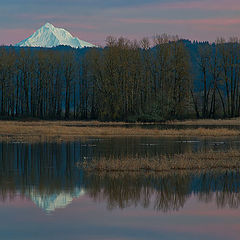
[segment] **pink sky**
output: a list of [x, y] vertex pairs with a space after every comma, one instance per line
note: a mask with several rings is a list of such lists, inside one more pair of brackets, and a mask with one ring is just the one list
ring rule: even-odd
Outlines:
[[23, 0], [12, 0], [11, 4], [7, 2], [3, 3], [0, 10], [0, 44], [14, 44], [30, 36], [36, 30], [47, 22], [49, 22], [58, 27], [62, 27], [81, 39], [100, 45], [104, 45], [107, 35], [120, 36], [124, 36], [132, 39], [133, 38], [151, 37], [156, 34], [166, 33], [179, 35], [180, 37], [203, 41], [206, 40], [213, 41], [222, 36], [228, 38], [232, 36], [240, 36], [239, 26], [240, 24], [240, 18], [239, 14], [240, 8], [240, 4], [239, 0], [175, 0], [168, 1], [164, 0], [148, 0], [130, 1], [120, 0], [101, 2], [94, 0], [90, 3], [81, 1], [70, 0], [69, 5], [63, 1], [58, 2], [54, 0], [49, 3], [48, 6], [40, 4], [41, 0], [37, 3], [31, 0], [27, 0], [32, 4], [25, 4]]

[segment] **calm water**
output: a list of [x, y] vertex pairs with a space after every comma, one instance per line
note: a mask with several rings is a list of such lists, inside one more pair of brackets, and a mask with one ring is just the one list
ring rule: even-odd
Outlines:
[[76, 167], [76, 163], [85, 159], [99, 158], [107, 156], [152, 156], [165, 153], [171, 154], [188, 152], [207, 151], [211, 149], [215, 151], [240, 148], [240, 139], [235, 138], [221, 139], [207, 139], [165, 138], [122, 138], [118, 139], [89, 139], [78, 142], [57, 144], [51, 143], [26, 144], [22, 143], [0, 143], [0, 239], [27, 239], [61, 239], [65, 240], [90, 239], [182, 239], [186, 240], [191, 239], [239, 239], [240, 233], [240, 177], [239, 172], [230, 171], [195, 174], [150, 175], [146, 176], [139, 174], [132, 175], [116, 174], [105, 175], [87, 174], [80, 169]]

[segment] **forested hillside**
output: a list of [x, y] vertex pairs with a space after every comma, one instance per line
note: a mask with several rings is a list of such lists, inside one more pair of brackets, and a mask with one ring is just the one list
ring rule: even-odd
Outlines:
[[232, 38], [228, 42], [223, 39], [218, 39], [215, 44], [192, 42], [172, 36], [160, 35], [155, 37], [153, 43], [146, 38], [140, 41], [132, 41], [122, 38], [116, 39], [112, 37], [107, 38], [105, 48], [74, 49], [66, 47], [59, 47], [55, 49], [0, 47], [0, 118], [27, 118], [52, 119], [84, 119], [138, 121], [160, 121], [170, 119], [181, 119], [193, 117], [202, 118], [235, 117], [240, 115], [240, 45], [238, 39]]

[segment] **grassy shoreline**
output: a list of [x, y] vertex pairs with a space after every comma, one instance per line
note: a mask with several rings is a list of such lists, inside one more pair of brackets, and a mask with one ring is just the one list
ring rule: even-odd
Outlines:
[[179, 121], [177, 120], [173, 121], [169, 121], [165, 122], [165, 124], [174, 125], [186, 125], [184, 126], [193, 125], [198, 125], [205, 126], [203, 125], [220, 126], [231, 126], [235, 125], [236, 126], [240, 126], [240, 118], [233, 118], [231, 119], [194, 119]]
[[116, 125], [112, 126], [98, 126], [99, 122], [54, 121], [30, 121], [25, 122], [13, 121], [0, 121], [0, 141], [42, 141], [46, 140], [51, 141], [69, 141], [78, 139], [84, 137], [157, 137], [236, 137], [240, 136], [240, 130], [229, 129], [220, 127], [212, 129], [202, 127], [194, 129], [160, 129], [154, 128], [148, 129], [137, 126], [130, 127], [118, 126], [118, 125], [123, 123], [115, 123]]
[[115, 172], [123, 172], [127, 173], [136, 172], [161, 172], [190, 171], [222, 170], [240, 170], [240, 151], [230, 150], [227, 152], [215, 152], [211, 151], [203, 153], [193, 153], [177, 154], [170, 156], [166, 155], [162, 155], [148, 158], [138, 157], [108, 158], [94, 159], [91, 161], [86, 161], [76, 164], [88, 172], [108, 173]]
[[240, 125], [240, 117], [236, 117], [238, 118], [216, 119], [195, 119], [175, 120], [171, 120], [159, 122], [133, 122], [117, 121], [113, 121], [83, 120], [44, 120], [28, 118], [24, 119], [14, 120], [9, 119], [5, 120], [0, 120], [0, 124], [1, 122], [10, 123], [18, 123], [24, 125], [40, 125], [38, 124], [45, 125], [50, 125], [54, 124], [65, 125], [88, 126], [102, 126], [106, 125], [107, 126], [111, 125], [115, 126], [132, 125], [140, 125], [138, 126], [145, 125], [214, 125], [212, 126], [219, 125], [219, 126], [226, 125], [230, 125], [228, 126], [235, 125]]

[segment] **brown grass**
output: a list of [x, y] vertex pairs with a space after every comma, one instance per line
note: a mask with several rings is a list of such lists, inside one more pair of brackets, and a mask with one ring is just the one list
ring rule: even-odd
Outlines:
[[227, 152], [215, 152], [211, 151], [206, 153], [195, 153], [177, 154], [172, 156], [162, 155], [157, 157], [147, 158], [140, 157], [124, 158], [108, 158], [94, 159], [91, 161], [85, 161], [77, 165], [81, 167], [88, 171], [107, 172], [130, 172], [151, 171], [156, 172], [181, 171], [192, 170], [196, 171], [201, 170], [213, 170], [226, 169], [231, 170], [240, 168], [240, 151], [231, 150]]
[[222, 126], [226, 125], [224, 126], [230, 125], [228, 126], [235, 125], [240, 125], [240, 118], [234, 118], [230, 119], [197, 119], [193, 120], [177, 121], [170, 121], [166, 122], [166, 124], [177, 125], [207, 125]]
[[136, 127], [128, 128], [116, 126], [109, 126], [97, 127], [97, 121], [95, 126], [81, 126], [84, 122], [48, 121], [22, 122], [16, 121], [0, 121], [0, 140], [5, 141], [10, 141], [14, 140], [19, 141], [39, 141], [43, 140], [62, 141], [74, 140], [83, 137], [95, 136], [96, 137], [112, 137], [129, 136], [136, 137], [140, 136], [159, 137], [233, 137], [240, 136], [240, 130], [235, 130], [219, 128], [213, 129], [202, 128], [192, 129], [168, 129], [164, 130], [158, 129], [144, 129], [140, 127]]
[[22, 121], [0, 121], [0, 140], [21, 141], [43, 141], [47, 140], [60, 141], [64, 141], [73, 140], [81, 137], [88, 136], [95, 136], [100, 135], [98, 136], [104, 135], [104, 131], [105, 127], [101, 127], [102, 131], [95, 131], [99, 129], [97, 126], [100, 125], [110, 124], [115, 125], [122, 124], [124, 123], [102, 123], [95, 121], [88, 122], [82, 121]]

